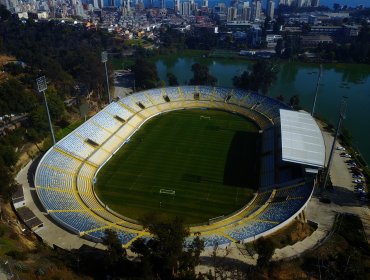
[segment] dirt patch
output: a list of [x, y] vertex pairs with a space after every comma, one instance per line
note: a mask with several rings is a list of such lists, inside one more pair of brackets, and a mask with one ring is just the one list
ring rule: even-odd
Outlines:
[[2, 67], [3, 66], [11, 61], [15, 61], [16, 59], [15, 57], [2, 54], [0, 56], [0, 67]]
[[316, 228], [313, 225], [296, 220], [294, 220], [294, 221], [285, 227], [273, 234], [269, 236], [275, 247], [276, 248], [282, 248], [286, 246], [295, 244], [295, 243], [303, 240], [314, 232]]

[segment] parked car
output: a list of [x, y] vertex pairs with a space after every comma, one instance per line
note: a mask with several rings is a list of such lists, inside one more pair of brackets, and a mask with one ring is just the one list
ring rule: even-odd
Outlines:
[[363, 179], [363, 176], [361, 174], [355, 175], [357, 174], [353, 174], [352, 177], [352, 178], [357, 179]]
[[360, 179], [354, 179], [353, 182], [357, 184], [364, 182]]
[[349, 168], [353, 171], [359, 172], [362, 172], [362, 169], [361, 169], [356, 166], [355, 167], [351, 167]]
[[336, 149], [341, 151], [345, 151], [346, 149], [345, 148], [341, 146], [337, 146]]

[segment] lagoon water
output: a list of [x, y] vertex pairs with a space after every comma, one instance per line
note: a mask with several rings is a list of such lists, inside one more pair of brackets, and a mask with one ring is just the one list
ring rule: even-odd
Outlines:
[[[323, 75], [318, 95], [316, 110], [318, 115], [336, 125], [338, 118], [338, 110], [342, 96], [348, 96], [348, 105], [347, 118], [343, 123], [350, 131], [353, 138], [353, 145], [358, 148], [367, 162], [370, 164], [370, 65], [340, 64], [326, 64], [323, 68]], [[191, 65], [196, 62], [207, 64], [210, 70], [210, 73], [218, 79], [218, 85], [223, 86], [232, 87], [232, 79], [235, 75], [239, 75], [242, 71], [250, 69], [252, 62], [229, 59], [219, 59], [195, 57], [185, 57], [173, 57], [159, 58], [156, 62], [156, 64], [160, 79], [166, 81], [166, 73], [171, 72], [176, 75], [180, 84], [186, 84], [192, 76]], [[319, 65], [290, 62], [280, 64], [278, 78], [270, 90], [269, 95], [275, 97], [279, 95], [283, 95], [287, 101], [293, 95], [299, 95], [300, 99], [300, 103], [303, 108], [309, 111], [311, 110], [318, 74]]]

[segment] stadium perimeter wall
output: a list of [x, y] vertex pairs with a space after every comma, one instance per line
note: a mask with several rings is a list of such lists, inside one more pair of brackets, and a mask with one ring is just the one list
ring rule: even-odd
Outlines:
[[[185, 100], [181, 101], [172, 101], [168, 103], [163, 103], [148, 107], [147, 108], [136, 113], [121, 126], [122, 127], [136, 116], [136, 114], [143, 119], [140, 121], [134, 120], [135, 128], [122, 142], [99, 166], [93, 177], [96, 178], [96, 175], [106, 163], [130, 138], [146, 121], [156, 116], [170, 111], [194, 108], [201, 108], [221, 110], [242, 115], [254, 122], [262, 129], [270, 127], [273, 123], [272, 120], [267, 117], [263, 114], [252, 109], [245, 107], [240, 104], [228, 103], [222, 101], [212, 100]], [[287, 225], [306, 207], [312, 195], [312, 191], [310, 196], [303, 206], [292, 216], [282, 223], [267, 231], [250, 238], [243, 240], [244, 243], [272, 233]], [[54, 216], [52, 218], [63, 227], [81, 236], [81, 232], [68, 225]], [[94, 195], [98, 202], [102, 205], [114, 215], [127, 220], [127, 218], [111, 210], [102, 203], [95, 193], [94, 188], [93, 189]], [[96, 241], [101, 241], [85, 233], [84, 238]], [[120, 130], [118, 129], [106, 140], [108, 140]], [[156, 111], [152, 109], [156, 107], [157, 113], [150, 114]], [[236, 214], [233, 213], [224, 218], [226, 218]], [[90, 156], [84, 160], [85, 161], [89, 161]], [[80, 171], [76, 172], [78, 177]], [[49, 152], [49, 151], [43, 156], [45, 157]], [[242, 209], [246, 209], [245, 205]]]

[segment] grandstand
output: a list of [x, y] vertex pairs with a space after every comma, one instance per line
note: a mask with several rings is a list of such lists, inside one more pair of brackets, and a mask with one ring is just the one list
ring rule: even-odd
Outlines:
[[[315, 176], [305, 172], [305, 166], [311, 166], [303, 160], [287, 161], [282, 160], [282, 139], [286, 141], [281, 131], [280, 110], [290, 111], [288, 106], [274, 99], [254, 93], [226, 88], [202, 86], [181, 86], [147, 90], [130, 95], [110, 104], [60, 141], [43, 156], [37, 168], [34, 181], [39, 200], [49, 215], [64, 228], [84, 238], [101, 243], [104, 230], [109, 228], [116, 231], [123, 245], [127, 248], [138, 237], [150, 238], [148, 234], [138, 222], [114, 212], [97, 197], [94, 191], [94, 183], [96, 175], [102, 167], [130, 138], [147, 120], [163, 112], [191, 108], [208, 108], [228, 111], [242, 115], [255, 122], [262, 134], [261, 155], [261, 174], [259, 190], [248, 204], [238, 211], [220, 219], [190, 228], [191, 234], [200, 233], [207, 248], [216, 245], [225, 246], [232, 242], [246, 242], [271, 233], [284, 226], [302, 212], [312, 195]], [[188, 238], [187, 242], [192, 241], [193, 235]]]

